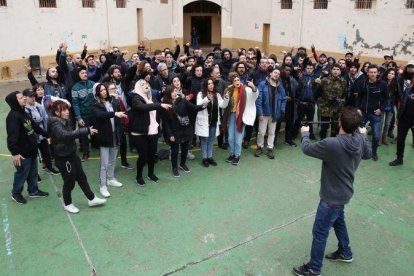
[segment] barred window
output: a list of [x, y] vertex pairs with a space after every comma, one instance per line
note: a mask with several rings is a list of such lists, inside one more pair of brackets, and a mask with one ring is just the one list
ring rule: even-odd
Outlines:
[[328, 9], [328, 0], [314, 0], [314, 9]]
[[95, 8], [95, 0], [82, 0], [82, 7], [85, 8]]
[[414, 0], [407, 0], [406, 4], [406, 8], [409, 9], [414, 9]]
[[56, 2], [56, 0], [39, 0], [39, 8], [55, 8], [57, 7]]
[[281, 9], [292, 9], [293, 3], [292, 5], [292, 0], [281, 0]]
[[126, 0], [116, 0], [116, 8], [126, 8]]
[[374, 1], [370, 0], [356, 0], [355, 3], [355, 8], [358, 9], [372, 9], [372, 2]]
[[7, 0], [0, 0], [0, 7], [7, 7]]

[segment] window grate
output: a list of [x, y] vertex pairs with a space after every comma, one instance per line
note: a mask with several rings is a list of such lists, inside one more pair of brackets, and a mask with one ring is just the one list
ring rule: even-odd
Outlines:
[[292, 1], [293, 0], [281, 0], [281, 9], [292, 9], [293, 6]]
[[414, 0], [407, 0], [406, 7], [408, 9], [414, 9]]
[[55, 8], [57, 7], [56, 2], [56, 0], [39, 0], [39, 8]]
[[82, 7], [85, 8], [95, 8], [95, 0], [82, 0]]
[[314, 0], [314, 9], [328, 9], [328, 0]]
[[355, 8], [358, 9], [372, 9], [372, 2], [374, 1], [370, 0], [356, 0], [355, 4]]
[[126, 8], [126, 0], [116, 0], [116, 8]]
[[7, 0], [0, 0], [0, 7], [7, 7]]

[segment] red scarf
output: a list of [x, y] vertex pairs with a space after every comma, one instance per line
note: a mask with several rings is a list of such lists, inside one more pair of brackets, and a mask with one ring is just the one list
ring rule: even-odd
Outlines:
[[245, 107], [246, 103], [246, 94], [244, 86], [241, 83], [239, 89], [238, 102], [236, 103], [232, 103], [237, 105], [236, 114], [236, 124], [237, 130], [240, 134], [242, 132], [243, 126], [243, 122], [242, 120]]

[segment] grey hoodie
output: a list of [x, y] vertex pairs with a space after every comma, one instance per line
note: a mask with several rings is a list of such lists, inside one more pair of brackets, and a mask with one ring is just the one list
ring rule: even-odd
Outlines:
[[302, 150], [306, 155], [317, 158], [322, 160], [320, 199], [331, 205], [344, 205], [348, 203], [353, 194], [353, 189], [354, 175], [360, 163], [361, 159], [370, 159], [372, 154], [371, 147], [366, 136], [358, 133], [350, 135], [344, 134], [340, 134], [335, 137], [330, 137], [315, 143], [311, 143], [309, 137], [309, 132], [302, 133]]

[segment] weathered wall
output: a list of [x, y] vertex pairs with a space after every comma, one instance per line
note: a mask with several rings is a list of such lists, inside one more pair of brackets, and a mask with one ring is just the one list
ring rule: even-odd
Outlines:
[[[405, 0], [376, 0], [372, 10], [358, 10], [354, 8], [355, 1], [348, 0], [334, 1], [329, 0], [328, 10], [313, 10], [313, 1], [293, 0], [293, 10], [280, 10], [280, 0], [209, 0], [223, 7], [220, 15], [221, 27], [213, 30], [213, 42], [219, 41], [216, 34], [221, 33], [221, 41], [222, 47], [236, 48], [241, 47], [262, 46], [263, 23], [270, 24], [270, 39], [269, 52], [280, 55], [280, 49], [303, 45], [308, 48], [313, 42], [319, 52], [328, 52], [339, 57], [347, 51], [364, 51], [365, 57], [380, 58], [385, 54], [393, 54], [396, 60], [406, 61], [412, 59], [414, 55], [414, 10], [405, 8]], [[0, 68], [3, 78], [7, 77], [3, 67], [9, 67], [12, 77], [17, 77], [29, 55], [37, 54], [42, 56], [42, 66], [47, 67], [53, 64], [53, 56], [60, 42], [65, 41], [69, 44], [69, 52], [81, 51], [83, 45], [86, 41], [90, 49], [97, 49], [114, 45], [125, 48], [138, 43], [139, 36], [149, 50], [173, 46], [173, 36], [177, 37], [181, 43], [188, 40], [188, 19], [184, 22], [183, 6], [194, 1], [190, 0], [169, 0], [167, 4], [161, 4], [159, 0], [127, 0], [127, 9], [117, 9], [113, 0], [97, 0], [95, 9], [82, 9], [80, 0], [57, 0], [57, 9], [39, 9], [37, 0], [7, 0], [8, 8], [0, 8]], [[142, 9], [142, 34], [138, 34], [138, 22], [137, 9]]]

